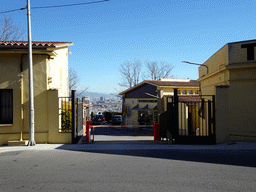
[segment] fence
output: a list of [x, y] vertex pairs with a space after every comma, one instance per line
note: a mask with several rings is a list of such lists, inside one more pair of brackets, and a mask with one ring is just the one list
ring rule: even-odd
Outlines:
[[61, 121], [59, 129], [59, 132], [72, 132], [72, 98], [70, 97], [59, 97], [60, 105], [60, 115]]
[[72, 143], [82, 143], [83, 132], [84, 124], [84, 118], [83, 103], [79, 99], [75, 99], [75, 90], [72, 90], [72, 94], [71, 97], [59, 97], [60, 111], [60, 122], [59, 132], [64, 133], [72, 133]]
[[[215, 97], [211, 95], [202, 95], [194, 97], [194, 101], [188, 101], [193, 97], [183, 97], [177, 95], [177, 90], [174, 91], [174, 97], [168, 98], [167, 107], [167, 111], [160, 115], [160, 137], [165, 138], [171, 139], [173, 143], [181, 143], [186, 144], [190, 143], [201, 144], [213, 144], [216, 142], [215, 139]], [[172, 136], [172, 138], [168, 138], [167, 134]]]

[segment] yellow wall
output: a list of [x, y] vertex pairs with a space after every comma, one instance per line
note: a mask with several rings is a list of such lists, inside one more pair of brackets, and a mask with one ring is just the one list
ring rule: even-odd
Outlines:
[[67, 47], [63, 47], [65, 48], [61, 48], [53, 51], [58, 55], [56, 57], [52, 56], [47, 62], [47, 69], [48, 73], [47, 74], [47, 78], [51, 78], [52, 79], [51, 83], [49, 80], [48, 83], [48, 89], [53, 89], [57, 88], [59, 91], [59, 96], [61, 97], [68, 96], [68, 49]]
[[0, 80], [0, 89], [13, 89], [13, 125], [9, 126], [6, 126], [0, 125], [0, 145], [5, 144], [7, 144], [8, 140], [14, 139], [19, 141], [20, 137], [20, 130], [22, 121], [21, 120], [21, 96], [20, 83], [21, 79], [20, 75], [20, 71], [21, 55], [19, 54], [1, 54], [0, 52], [0, 69], [1, 73]]
[[48, 93], [48, 132], [49, 130], [48, 141], [50, 143], [70, 143], [72, 142], [71, 133], [60, 133], [59, 130], [59, 106], [58, 91], [56, 90], [49, 90]]
[[137, 125], [138, 123], [138, 111], [134, 110], [131, 110], [132, 108], [138, 104], [138, 98], [125, 98], [125, 102], [126, 106], [128, 106], [129, 113], [129, 117], [127, 114], [124, 118], [124, 123], [127, 125]]
[[[68, 67], [67, 54], [68, 50], [66, 46], [65, 48], [56, 50], [57, 56], [53, 59], [49, 59], [49, 56], [45, 54], [33, 54], [33, 64], [34, 86], [34, 98], [35, 120], [35, 139], [36, 143], [71, 143], [71, 133], [62, 134], [64, 133], [56, 134], [59, 130], [59, 107], [58, 96], [68, 96]], [[28, 62], [28, 58], [26, 54], [16, 53], [0, 53], [0, 69], [1, 73], [0, 80], [0, 89], [13, 89], [13, 125], [0, 125], [0, 145], [6, 144], [11, 140], [21, 140], [19, 139], [28, 140], [29, 138], [29, 103]], [[48, 89], [57, 88], [60, 90], [58, 90], [48, 93]], [[48, 77], [52, 76], [52, 83], [49, 84]], [[23, 72], [21, 74], [21, 67], [23, 68]]]
[[[142, 108], [146, 106], [147, 104], [149, 109], [153, 109], [157, 104], [158, 103], [148, 102], [139, 102], [139, 100], [151, 100], [153, 99], [145, 98], [125, 98], [125, 103], [127, 107], [128, 105], [129, 111], [130, 116], [128, 118], [127, 114], [124, 118], [124, 123], [128, 124], [129, 125], [138, 125], [139, 111], [135, 110], [130, 110], [134, 107], [138, 104], [139, 104], [139, 108]], [[152, 114], [153, 116], [153, 112], [152, 110]]]
[[[249, 42], [240, 42], [227, 44], [218, 51], [209, 59], [204, 64], [209, 67], [209, 74], [206, 74], [203, 66], [199, 67], [199, 81], [201, 85], [201, 90], [203, 95], [207, 94], [216, 95], [216, 135], [217, 143], [240, 140], [245, 141], [256, 141], [256, 120], [255, 116], [256, 112], [256, 100], [254, 99], [256, 94], [256, 64], [255, 60], [247, 61], [247, 49], [240, 46], [249, 43], [255, 43], [256, 41], [251, 41]], [[214, 87], [217, 85], [228, 85], [228, 87], [221, 88], [219, 87]]]

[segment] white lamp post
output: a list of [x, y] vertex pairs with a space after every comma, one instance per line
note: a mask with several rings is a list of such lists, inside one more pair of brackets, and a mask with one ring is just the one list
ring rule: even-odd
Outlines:
[[28, 34], [28, 52], [29, 70], [29, 74], [28, 72], [29, 78], [29, 141], [28, 146], [35, 146], [34, 133], [34, 103], [33, 84], [33, 68], [32, 55], [32, 51], [31, 34], [31, 30], [30, 11], [30, 0], [27, 0], [27, 16]]
[[207, 69], [207, 75], [208, 73], [208, 66], [204, 65], [205, 64], [200, 64], [187, 61], [181, 61], [184, 63], [195, 65], [205, 66]]

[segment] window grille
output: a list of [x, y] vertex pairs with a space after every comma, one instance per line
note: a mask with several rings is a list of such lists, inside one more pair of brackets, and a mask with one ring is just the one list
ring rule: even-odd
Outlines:
[[13, 90], [7, 89], [0, 89], [0, 124], [13, 124]]

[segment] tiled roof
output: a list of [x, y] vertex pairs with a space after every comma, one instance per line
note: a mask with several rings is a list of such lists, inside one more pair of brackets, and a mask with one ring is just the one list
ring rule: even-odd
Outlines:
[[179, 81], [169, 81], [153, 80], [146, 80], [146, 82], [147, 82], [154, 85], [159, 86], [170, 86], [177, 87], [175, 86], [180, 87], [199, 87], [199, 82], [196, 80], [191, 80], [187, 82]]
[[[53, 48], [66, 46], [70, 45], [74, 45], [73, 44], [72, 42], [49, 42], [33, 41], [32, 43], [32, 47], [41, 48]], [[28, 47], [28, 42], [26, 41], [0, 41], [0, 48], [23, 48]]]

